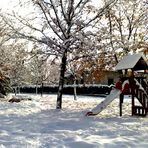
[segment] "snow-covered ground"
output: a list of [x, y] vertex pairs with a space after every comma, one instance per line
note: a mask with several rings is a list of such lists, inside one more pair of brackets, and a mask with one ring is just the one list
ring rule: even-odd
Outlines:
[[18, 103], [11, 103], [6, 99], [1, 99], [0, 104], [0, 148], [131, 148], [148, 148], [148, 117], [144, 117], [146, 118], [131, 116], [131, 108], [130, 99], [124, 100], [123, 109], [123, 116], [119, 117], [118, 99], [116, 99], [103, 111], [99, 115], [91, 117], [85, 116], [85, 113], [95, 106], [105, 98], [85, 96], [79, 96], [77, 101], [74, 101], [72, 96], [67, 95], [63, 96], [63, 110], [55, 110], [56, 102], [56, 95], [44, 95], [42, 98], [38, 95], [29, 95], [33, 100], [24, 100]]

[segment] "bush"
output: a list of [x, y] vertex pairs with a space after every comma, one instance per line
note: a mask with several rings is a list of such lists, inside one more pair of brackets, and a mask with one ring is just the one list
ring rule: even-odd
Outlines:
[[7, 77], [1, 75], [0, 78], [0, 94], [4, 95], [5, 97], [8, 93], [12, 92], [12, 89], [10, 83], [10, 79]]

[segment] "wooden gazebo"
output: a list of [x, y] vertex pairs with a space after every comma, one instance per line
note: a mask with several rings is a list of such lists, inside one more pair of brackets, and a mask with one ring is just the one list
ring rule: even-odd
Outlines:
[[[122, 80], [127, 81], [128, 81], [129, 86], [129, 90], [123, 91], [120, 96], [120, 116], [122, 116], [122, 105], [124, 97], [124, 95], [131, 95], [132, 101], [132, 115], [146, 116], [148, 113], [148, 87], [147, 80], [146, 76], [136, 77], [135, 75], [135, 71], [142, 71], [146, 74], [148, 70], [148, 62], [146, 58], [143, 54], [139, 53], [139, 54], [128, 55], [124, 57], [123, 58], [116, 66], [115, 69], [117, 71], [124, 71], [124, 76], [123, 74]], [[137, 99], [140, 105], [136, 105], [135, 100], [136, 102], [136, 98]], [[128, 74], [128, 72], [130, 69], [130, 74]]]

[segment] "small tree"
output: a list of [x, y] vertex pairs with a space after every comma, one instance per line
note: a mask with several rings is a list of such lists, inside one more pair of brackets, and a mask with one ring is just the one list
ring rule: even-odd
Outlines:
[[8, 93], [12, 92], [12, 90], [10, 80], [9, 78], [3, 75], [2, 74], [1, 72], [0, 75], [0, 97], [6, 96]]

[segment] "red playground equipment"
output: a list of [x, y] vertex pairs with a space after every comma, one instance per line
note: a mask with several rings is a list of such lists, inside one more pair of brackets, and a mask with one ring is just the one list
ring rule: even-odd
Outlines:
[[[146, 76], [148, 68], [148, 63], [146, 57], [145, 57], [141, 54], [136, 54], [132, 55], [129, 55], [125, 57], [117, 64], [116, 69], [117, 71], [121, 70], [125, 72], [123, 78], [122, 76], [119, 82], [117, 82], [115, 87], [120, 90], [121, 90], [122, 93], [120, 95], [120, 104], [119, 102], [120, 110], [120, 116], [122, 116], [122, 105], [124, 97], [124, 95], [129, 95], [131, 96], [131, 100], [132, 106], [131, 104], [132, 115], [142, 116], [146, 116], [148, 113], [148, 89], [147, 76]], [[135, 76], [135, 72], [140, 70], [140, 72], [144, 72], [141, 74], [144, 76]], [[136, 105], [136, 100], [138, 103], [138, 105]], [[129, 70], [131, 71], [128, 71]], [[142, 70], [144, 71], [141, 71]]]
[[[136, 54], [132, 55], [129, 55], [124, 57], [117, 65], [115, 69], [116, 69], [116, 71], [124, 72], [120, 79], [116, 84], [115, 87], [106, 98], [105, 100], [104, 100], [94, 108], [90, 111], [86, 113], [86, 116], [93, 116], [98, 114], [109, 105], [112, 101], [118, 97], [119, 97], [120, 116], [122, 116], [122, 108], [123, 100], [125, 95], [130, 95], [131, 97], [131, 104], [132, 115], [142, 116], [146, 116], [148, 113], [148, 84], [147, 79], [148, 63], [146, 57], [145, 57], [141, 54]], [[135, 72], [139, 71], [143, 70], [143, 73], [142, 71], [141, 76], [135, 76]], [[138, 101], [138, 105], [136, 104]]]

